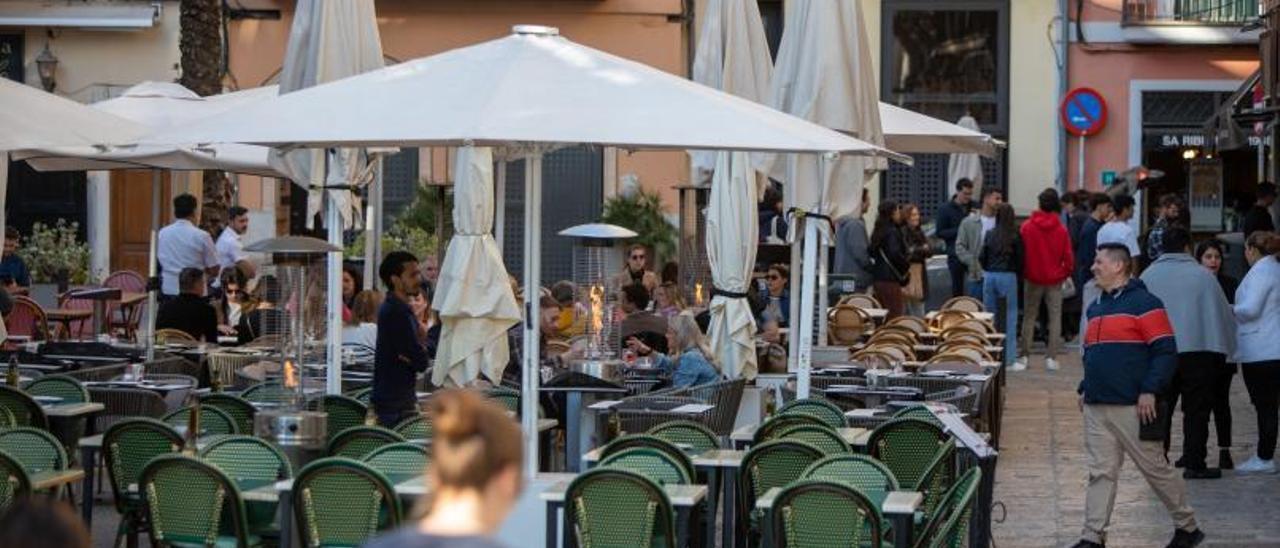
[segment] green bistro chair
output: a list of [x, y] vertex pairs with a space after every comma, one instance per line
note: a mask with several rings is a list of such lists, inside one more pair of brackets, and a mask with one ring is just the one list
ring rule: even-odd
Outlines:
[[563, 533], [567, 536], [575, 534], [579, 548], [647, 547], [654, 548], [675, 548], [678, 540], [675, 536], [675, 518], [671, 503], [660, 486], [645, 475], [632, 471], [609, 467], [601, 467], [586, 472], [578, 476], [569, 486], [565, 496], [565, 510], [571, 529]]
[[913, 405], [901, 409], [894, 413], [892, 418], [913, 418], [923, 420], [942, 428], [942, 423], [934, 414], [922, 405]]
[[682, 444], [688, 446], [689, 454], [699, 454], [711, 450], [720, 448], [720, 439], [716, 434], [703, 424], [685, 420], [677, 420], [660, 424], [648, 430], [647, 434], [666, 441], [678, 446]]
[[974, 497], [982, 476], [980, 468], [974, 467], [965, 472], [948, 491], [942, 501], [938, 512], [930, 519], [916, 545], [917, 548], [959, 548], [967, 545], [968, 529], [974, 504]]
[[[220, 438], [203, 448], [200, 453], [202, 459], [216, 466], [241, 487], [248, 485], [257, 486], [292, 477], [292, 467], [289, 460], [277, 447], [262, 439], [244, 435], [233, 435]], [[275, 535], [278, 529], [274, 524], [278, 503], [250, 502], [245, 504], [249, 530], [254, 533]]]
[[398, 433], [406, 439], [429, 439], [433, 437], [433, 428], [429, 416], [425, 414], [418, 414], [420, 415], [405, 419], [394, 427], [394, 431]]
[[211, 393], [200, 399], [201, 404], [209, 408], [216, 408], [224, 412], [231, 417], [236, 425], [237, 432], [243, 434], [250, 434], [254, 432], [254, 419], [257, 409], [247, 400], [233, 394], [221, 393]]
[[426, 471], [430, 463], [430, 454], [427, 449], [417, 444], [406, 442], [401, 442], [384, 445], [373, 450], [363, 457], [362, 461], [366, 464], [390, 478], [402, 478], [423, 475]]
[[327, 416], [327, 424], [326, 428], [328, 439], [332, 440], [338, 434], [350, 428], [365, 425], [365, 421], [369, 411], [368, 406], [356, 399], [348, 396], [338, 395], [326, 395], [308, 402], [308, 409], [325, 412]]
[[776, 412], [775, 416], [795, 414], [801, 414], [814, 416], [832, 428], [841, 428], [848, 425], [843, 412], [838, 406], [826, 400], [809, 398], [794, 400], [786, 404]]
[[882, 463], [866, 455], [852, 454], [830, 455], [816, 462], [803, 472], [801, 478], [807, 479], [831, 481], [848, 485], [856, 489], [874, 501], [883, 499], [889, 492], [899, 490], [899, 484], [891, 471]]
[[375, 449], [388, 444], [406, 442], [405, 438], [396, 432], [382, 427], [374, 426], [357, 426], [343, 431], [331, 439], [327, 448], [327, 455], [334, 457], [346, 457], [357, 460], [362, 458]]
[[372, 387], [366, 387], [347, 392], [344, 395], [348, 396], [366, 405], [370, 405], [370, 399], [372, 391]]
[[819, 480], [801, 480], [783, 487], [774, 500], [771, 513], [774, 545], [780, 548], [837, 547], [862, 547], [877, 548], [882, 545], [882, 517], [875, 504], [853, 487], [842, 483]]
[[692, 478], [682, 464], [671, 458], [668, 453], [653, 448], [643, 447], [631, 447], [609, 455], [600, 461], [599, 466], [618, 468], [640, 473], [660, 484], [692, 484]]
[[[200, 410], [200, 427], [199, 437], [214, 435], [228, 435], [240, 433], [235, 421], [228, 413], [216, 407], [201, 405]], [[170, 413], [163, 418], [163, 422], [175, 427], [186, 427], [189, 423], [190, 414], [195, 407], [187, 406]]]
[[139, 484], [142, 471], [150, 460], [157, 456], [177, 453], [183, 445], [183, 439], [167, 424], [152, 418], [127, 418], [111, 426], [103, 435], [102, 449], [105, 466], [117, 512], [122, 514], [115, 545], [119, 545], [120, 536], [128, 535], [130, 539], [129, 545], [136, 545], [136, 535], [148, 528], [144, 502], [138, 491], [128, 489]]
[[496, 386], [485, 391], [486, 397], [502, 405], [507, 411], [519, 415], [520, 411], [520, 393], [510, 388], [500, 386]]
[[871, 456], [886, 464], [904, 488], [915, 489], [939, 450], [949, 437], [938, 427], [924, 420], [910, 418], [891, 419], [876, 428], [868, 438], [868, 447]]
[[294, 390], [286, 389], [279, 381], [266, 381], [251, 386], [245, 389], [239, 396], [251, 403], [276, 404], [282, 404], [290, 402], [299, 393]]
[[61, 443], [47, 431], [30, 427], [17, 427], [0, 431], [0, 448], [18, 461], [29, 474], [51, 471], [64, 470], [68, 465], [68, 459]]
[[62, 398], [63, 403], [82, 403], [91, 401], [87, 390], [77, 379], [64, 375], [50, 375], [33, 380], [26, 386], [25, 391], [32, 396], [48, 396]]
[[380, 531], [393, 528], [399, 525], [402, 513], [399, 500], [391, 484], [384, 475], [365, 464], [348, 458], [330, 457], [312, 462], [299, 472], [292, 489], [293, 505], [297, 526], [303, 546], [358, 546]]
[[689, 455], [671, 443], [654, 436], [643, 434], [633, 434], [619, 437], [604, 447], [601, 451], [600, 457], [602, 461], [612, 455], [633, 448], [646, 448], [658, 451], [667, 455], [670, 460], [678, 464], [683, 471], [685, 477], [691, 478], [695, 476], [695, 468]]
[[743, 458], [740, 468], [737, 503], [738, 507], [738, 537], [746, 539], [753, 534], [759, 535], [761, 515], [756, 511], [756, 500], [771, 488], [780, 488], [799, 478], [807, 468], [825, 456], [820, 449], [802, 441], [790, 439], [769, 440], [754, 446]]
[[18, 426], [17, 421], [12, 412], [8, 408], [0, 407], [0, 428], [10, 428]]
[[948, 440], [935, 454], [929, 466], [921, 478], [916, 490], [924, 493], [924, 500], [920, 510], [926, 518], [934, 514], [948, 491], [955, 482], [956, 472], [955, 440]]
[[0, 475], [3, 479], [0, 483], [0, 513], [9, 508], [14, 502], [30, 495], [31, 489], [31, 482], [28, 474], [17, 459], [11, 456], [6, 452], [0, 449]]
[[830, 427], [815, 415], [800, 413], [792, 413], [784, 415], [774, 415], [761, 424], [754, 433], [752, 442], [753, 446], [775, 438], [775, 431], [800, 425], [811, 425], [825, 427]]
[[44, 429], [48, 429], [48, 422], [42, 407], [26, 392], [7, 385], [0, 385], [0, 408], [6, 409], [13, 416], [15, 424], [19, 426], [29, 426]]
[[262, 546], [261, 539], [249, 533], [245, 507], [239, 490], [234, 481], [213, 464], [183, 455], [163, 455], [154, 458], [142, 471], [140, 489], [146, 502], [146, 510], [151, 525], [150, 534], [153, 546], [207, 547], [220, 546], [249, 547]]
[[774, 439], [795, 439], [807, 442], [828, 454], [852, 453], [852, 449], [840, 436], [838, 432], [830, 427], [811, 425], [797, 425], [774, 431]]

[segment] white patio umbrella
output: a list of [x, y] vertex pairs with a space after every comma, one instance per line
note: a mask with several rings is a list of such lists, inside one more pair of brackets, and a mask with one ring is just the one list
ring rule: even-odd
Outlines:
[[899, 153], [941, 153], [981, 155], [990, 157], [995, 156], [1004, 143], [980, 131], [972, 117], [966, 116], [955, 124], [880, 101], [879, 109], [883, 130], [885, 146]]
[[[536, 311], [540, 285], [541, 159], [544, 152], [563, 145], [580, 143], [633, 149], [702, 149], [888, 155], [895, 153], [743, 99], [737, 98], [659, 70], [571, 42], [547, 27], [518, 26], [512, 36], [458, 49], [284, 95], [201, 124], [146, 138], [149, 143], [238, 142], [282, 146], [498, 146], [525, 158], [524, 310]], [[529, 474], [537, 471], [536, 405], [539, 381], [539, 327], [535, 316], [527, 313], [524, 325], [522, 418]]]
[[[973, 181], [975, 194], [980, 195], [983, 181], [983, 174], [980, 155], [994, 156], [994, 148], [989, 154], [976, 153], [962, 153], [954, 150], [948, 159], [947, 186], [950, 191], [954, 191], [954, 183], [962, 178], [967, 178]], [[957, 122], [958, 126], [977, 132], [980, 128], [973, 116], [965, 115]]]
[[[794, 0], [787, 4], [787, 19], [769, 96], [769, 105], [783, 111], [876, 144], [884, 143], [871, 57], [860, 2], [831, 2], [827, 0]], [[847, 156], [826, 162], [816, 155], [792, 155], [764, 160], [774, 178], [785, 183], [786, 203], [810, 215], [816, 214], [827, 222], [815, 222], [802, 214], [793, 225], [790, 238], [794, 243], [799, 237], [798, 230], [803, 230], [803, 264], [799, 245], [792, 245], [792, 272], [802, 265], [802, 277], [791, 276], [791, 294], [801, 298], [791, 298], [791, 352], [798, 372], [797, 397], [808, 397], [811, 347], [813, 343], [815, 296], [825, 311], [827, 247], [831, 241], [831, 220], [859, 212], [864, 179], [873, 171], [886, 167], [881, 160]]]
[[[708, 332], [711, 346], [723, 374], [730, 378], [755, 378], [758, 366], [754, 343], [755, 321], [745, 297], [755, 261], [758, 217], [756, 213], [760, 179], [750, 164], [750, 156], [742, 152], [691, 150], [691, 181], [698, 184], [711, 174], [711, 191], [706, 218], [707, 229], [705, 245], [715, 290], [709, 306], [711, 316]], [[711, 0], [707, 5], [693, 66], [693, 80], [745, 99], [761, 103], [767, 99], [772, 63], [757, 3], [753, 0]]]
[[455, 229], [439, 271], [438, 287], [431, 306], [439, 312], [442, 323], [441, 337], [432, 378], [433, 384], [442, 385], [446, 382], [462, 387], [484, 374], [493, 384], [498, 384], [509, 359], [506, 332], [521, 321], [521, 312], [511, 288], [500, 250], [491, 232], [494, 219], [493, 155], [489, 148], [466, 146], [457, 148], [453, 220]]
[[[297, 4], [280, 79], [280, 92], [282, 96], [321, 84], [382, 68], [383, 57], [373, 0], [348, 0], [340, 2], [313, 0], [300, 0]], [[353, 214], [356, 198], [350, 190], [332, 188], [362, 184], [368, 175], [362, 151], [343, 149], [327, 153], [321, 150], [293, 151], [272, 151], [271, 164], [299, 184], [309, 188], [307, 213], [308, 225], [324, 200], [326, 204], [325, 224], [329, 243], [342, 247], [342, 230], [360, 216]], [[327, 269], [327, 317], [326, 388], [331, 395], [341, 392], [341, 284], [342, 252], [329, 253]], [[323, 118], [332, 113], [326, 109], [313, 111], [312, 116]]]

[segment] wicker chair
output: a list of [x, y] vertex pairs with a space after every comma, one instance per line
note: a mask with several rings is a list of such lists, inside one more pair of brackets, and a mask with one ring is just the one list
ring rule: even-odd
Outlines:
[[402, 436], [406, 439], [431, 439], [433, 436], [433, 427], [430, 415], [423, 413], [417, 415], [403, 420], [395, 426], [394, 431]]
[[940, 310], [945, 311], [950, 310], [954, 310], [966, 312], [981, 312], [985, 310], [983, 302], [975, 298], [967, 296], [956, 296], [946, 301], [941, 305]]
[[120, 537], [127, 535], [130, 539], [129, 546], [136, 545], [136, 536], [149, 528], [144, 509], [145, 502], [138, 492], [128, 490], [129, 486], [139, 484], [142, 472], [148, 462], [156, 456], [175, 453], [182, 447], [183, 440], [170, 426], [157, 420], [148, 418], [125, 418], [107, 429], [103, 437], [103, 456], [116, 510], [121, 515], [115, 545], [119, 545]]
[[241, 547], [262, 546], [261, 538], [251, 535], [244, 503], [236, 483], [216, 466], [198, 459], [181, 455], [161, 455], [152, 460], [142, 472], [139, 488], [147, 502], [146, 507], [151, 525], [151, 539], [154, 546], [220, 546], [225, 545]]
[[267, 381], [249, 387], [240, 394], [242, 398], [252, 403], [283, 404], [291, 401], [298, 395], [295, 390], [285, 388], [280, 382], [272, 381]]
[[776, 411], [775, 416], [779, 416], [791, 414], [804, 414], [814, 416], [831, 428], [840, 428], [846, 426], [846, 421], [842, 410], [834, 404], [825, 400], [815, 399], [797, 399], [785, 405]]
[[238, 431], [243, 434], [248, 434], [254, 432], [254, 419], [257, 409], [248, 400], [232, 394], [222, 393], [213, 393], [203, 396], [200, 400], [201, 404], [205, 406], [218, 409], [224, 412], [234, 420]]
[[146, 389], [123, 387], [92, 387], [88, 389], [90, 396], [90, 401], [103, 404], [105, 409], [96, 418], [96, 425], [99, 430], [105, 429], [123, 420], [133, 417], [146, 417], [158, 419], [164, 416], [169, 410], [163, 397], [154, 391]]
[[308, 409], [326, 412], [327, 418], [327, 436], [330, 441], [339, 433], [353, 427], [365, 425], [369, 410], [367, 406], [359, 401], [348, 396], [338, 395], [327, 395], [308, 401]]
[[670, 502], [662, 488], [652, 480], [640, 473], [616, 468], [596, 468], [580, 475], [570, 484], [565, 496], [566, 512], [572, 530], [563, 532], [568, 537], [576, 537], [581, 548], [604, 548], [622, 546], [640, 546], [656, 548], [675, 548], [679, 542], [675, 537], [675, 516]]
[[373, 450], [362, 459], [366, 464], [390, 478], [396, 478], [418, 476], [425, 473], [430, 463], [430, 454], [427, 449], [414, 443], [403, 442], [384, 445]]
[[[136, 339], [136, 333], [147, 304], [142, 304], [130, 307], [127, 315], [119, 302], [109, 302], [107, 308], [110, 329], [122, 331], [127, 339]], [[146, 280], [139, 274], [132, 271], [119, 271], [109, 274], [103, 281], [103, 287], [116, 288], [129, 293], [142, 293], [146, 291]]]
[[926, 372], [939, 371], [948, 371], [956, 373], [969, 374], [979, 374], [983, 373], [983, 368], [979, 363], [973, 362], [959, 355], [942, 354], [933, 356], [924, 366], [922, 370]]
[[777, 431], [800, 425], [810, 425], [828, 427], [826, 422], [821, 418], [815, 415], [806, 413], [791, 413], [787, 414], [776, 414], [760, 424], [753, 436], [752, 446], [775, 438]]
[[923, 319], [913, 316], [900, 316], [888, 321], [884, 327], [903, 327], [913, 332], [917, 335], [923, 334], [929, 332], [928, 325]]
[[[239, 484], [247, 483], [266, 484], [293, 477], [293, 471], [289, 460], [275, 445], [254, 436], [234, 435], [220, 438], [204, 447], [199, 453], [202, 459], [216, 466]], [[249, 531], [256, 534], [276, 536], [279, 530], [274, 523], [278, 506], [277, 502], [249, 501], [245, 503]]]
[[938, 332], [945, 332], [948, 328], [961, 323], [967, 320], [973, 319], [969, 312], [958, 310], [942, 310], [935, 315], [931, 321], [931, 328]]
[[947, 490], [949, 490], [956, 478], [956, 452], [954, 440], [948, 440], [936, 453], [917, 486], [917, 490], [924, 493], [924, 499], [921, 510], [926, 519], [934, 514], [941, 504]]
[[670, 410], [688, 404], [704, 404], [704, 401], [696, 398], [673, 396], [671, 392], [655, 392], [655, 393], [625, 398], [619, 403], [610, 408], [612, 419], [617, 421], [621, 433], [636, 433], [645, 432], [659, 425], [675, 421], [691, 420], [711, 428], [712, 418], [714, 410], [710, 409], [697, 414], [675, 413]]
[[849, 305], [864, 309], [879, 309], [883, 308], [880, 302], [871, 295], [859, 293], [845, 295], [839, 300], [838, 305]]
[[978, 410], [979, 393], [967, 385], [963, 385], [943, 391], [931, 393], [925, 395], [925, 400], [932, 402], [952, 405], [962, 412], [972, 415], [976, 414]]
[[261, 356], [246, 354], [219, 352], [212, 352], [207, 355], [206, 361], [212, 382], [224, 387], [236, 386], [236, 372], [244, 367], [262, 360]]
[[646, 433], [657, 438], [662, 439], [678, 446], [682, 444], [689, 446], [689, 453], [696, 454], [720, 448], [720, 437], [704, 425], [691, 421], [676, 420], [657, 425], [649, 429]]
[[762, 517], [756, 510], [756, 500], [772, 487], [781, 488], [799, 478], [807, 468], [824, 456], [820, 449], [799, 440], [774, 440], [754, 446], [743, 458], [740, 468], [737, 504], [739, 538], [750, 540], [751, 535], [759, 535]]
[[863, 338], [873, 325], [873, 321], [863, 309], [852, 305], [837, 305], [829, 310], [827, 318], [829, 344], [836, 346], [846, 346], [856, 344]]
[[[68, 329], [64, 330], [60, 329], [60, 333], [58, 333], [58, 338], [63, 339], [86, 339], [92, 337], [92, 321], [89, 319], [82, 319], [69, 322], [65, 325]], [[96, 302], [90, 299], [76, 298], [72, 297], [72, 292], [69, 291], [58, 296], [58, 307], [63, 309], [80, 310], [92, 310]]]
[[[24, 470], [31, 476], [43, 472], [64, 470], [71, 465], [64, 448], [64, 444], [47, 431], [30, 427], [18, 427], [0, 431], [0, 449], [19, 462]], [[71, 494], [70, 485], [65, 485], [54, 489], [51, 494], [58, 496]]]
[[62, 403], [82, 403], [90, 401], [89, 393], [79, 381], [72, 377], [64, 375], [49, 375], [34, 380], [26, 386], [26, 392], [32, 396], [46, 396], [62, 398]]
[[510, 412], [514, 413], [518, 416], [520, 413], [520, 393], [510, 388], [498, 386], [490, 388], [485, 391], [486, 397], [498, 403], [505, 409]]
[[827, 426], [807, 425], [797, 425], [775, 430], [770, 439], [789, 439], [803, 441], [818, 448], [828, 455], [848, 453], [852, 451], [848, 443], [843, 440], [837, 431]]
[[23, 391], [6, 385], [0, 385], [0, 406], [9, 411], [17, 425], [34, 427], [44, 429], [48, 429], [48, 422], [42, 407], [29, 395]]
[[938, 451], [944, 444], [948, 438], [938, 426], [924, 420], [909, 418], [900, 418], [885, 422], [874, 430], [868, 440], [870, 455], [886, 465], [904, 488], [915, 489], [933, 461]]
[[177, 329], [166, 328], [156, 330], [154, 337], [156, 344], [172, 344], [174, 343], [194, 345], [200, 343], [197, 339], [188, 333]]
[[402, 514], [400, 502], [389, 480], [381, 473], [364, 463], [347, 458], [331, 457], [315, 461], [303, 468], [297, 475], [292, 492], [294, 515], [302, 546], [357, 546], [380, 531], [396, 528], [399, 524]]
[[[213, 406], [200, 406], [199, 408], [201, 430], [198, 436], [239, 434], [240, 432], [235, 419], [223, 410]], [[162, 421], [174, 427], [186, 427], [189, 423], [191, 411], [198, 408], [194, 406], [187, 406], [179, 409], [164, 416]]]
[[645, 448], [663, 453], [673, 462], [677, 464], [682, 470], [684, 477], [693, 478], [696, 472], [695, 468], [689, 456], [679, 448], [673, 444], [655, 436], [643, 434], [633, 434], [620, 437], [612, 441], [601, 450], [601, 463], [610, 456], [628, 450], [636, 448]]
[[623, 469], [639, 473], [660, 484], [691, 484], [693, 477], [685, 467], [685, 463], [680, 463], [667, 452], [649, 447], [631, 447], [610, 454], [600, 460], [599, 466]]
[[868, 348], [860, 351], [852, 355], [852, 359], [857, 363], [869, 370], [878, 369], [893, 369], [899, 361], [895, 356], [880, 350]]
[[405, 438], [397, 432], [379, 426], [357, 426], [341, 432], [330, 440], [327, 449], [327, 455], [335, 457], [346, 457], [356, 459], [362, 458], [375, 449], [388, 444], [406, 442]]
[[0, 476], [5, 480], [0, 482], [0, 514], [8, 509], [13, 503], [30, 495], [31, 491], [31, 483], [29, 475], [18, 460], [5, 451], [0, 450]]
[[9, 336], [24, 336], [29, 337], [33, 340], [50, 340], [51, 333], [44, 310], [33, 300], [24, 296], [14, 296], [13, 305], [11, 312], [3, 319]]
[[746, 378], [719, 381], [686, 388], [676, 391], [673, 395], [695, 398], [705, 403], [713, 406], [707, 426], [719, 436], [728, 436], [732, 432], [745, 386]]
[[923, 548], [936, 548], [964, 546], [967, 540], [971, 514], [974, 506], [974, 496], [981, 479], [982, 473], [980, 468], [974, 467], [965, 472], [945, 494], [937, 512], [932, 515], [924, 527], [916, 546]]
[[806, 479], [819, 479], [846, 484], [873, 498], [880, 499], [888, 493], [899, 489], [898, 481], [891, 471], [882, 463], [866, 455], [854, 454], [844, 454], [842, 455], [832, 455], [816, 462], [803, 472], [801, 478]]
[[783, 487], [774, 500], [772, 511], [772, 523], [767, 525], [773, 528], [773, 544], [778, 547], [849, 546], [876, 548], [882, 546], [883, 536], [882, 531], [883, 517], [874, 503], [856, 489], [842, 483], [819, 480], [801, 480]]

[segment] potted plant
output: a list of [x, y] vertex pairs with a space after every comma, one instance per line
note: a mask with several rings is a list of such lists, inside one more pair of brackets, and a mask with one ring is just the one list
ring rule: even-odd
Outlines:
[[634, 192], [609, 199], [605, 204], [602, 216], [602, 222], [628, 228], [639, 235], [630, 242], [643, 245], [650, 250], [653, 260], [649, 267], [655, 269], [661, 268], [661, 261], [674, 258], [676, 249], [677, 230], [667, 219], [664, 213], [660, 196], [656, 193], [637, 188]]
[[73, 284], [85, 284], [88, 278], [89, 249], [87, 243], [78, 240], [78, 223], [58, 219], [53, 226], [38, 222], [34, 224], [31, 233], [17, 252], [27, 266], [32, 278], [31, 298], [44, 307], [57, 307], [57, 295], [64, 292]]

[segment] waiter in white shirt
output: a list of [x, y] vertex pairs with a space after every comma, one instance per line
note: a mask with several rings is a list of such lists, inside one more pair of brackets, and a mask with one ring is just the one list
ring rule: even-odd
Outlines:
[[184, 193], [174, 198], [173, 203], [174, 222], [160, 230], [158, 234], [157, 257], [161, 273], [161, 290], [162, 298], [173, 298], [179, 294], [178, 275], [185, 268], [197, 268], [205, 271], [208, 276], [217, 276], [219, 269], [214, 243], [209, 233], [199, 228], [193, 223], [198, 207], [198, 202], [194, 196]]
[[1135, 206], [1135, 201], [1133, 197], [1126, 195], [1113, 196], [1113, 217], [1099, 229], [1097, 236], [1097, 244], [1101, 245], [1105, 243], [1120, 243], [1127, 247], [1135, 264], [1142, 251], [1139, 246], [1136, 232], [1129, 223], [1134, 214]]
[[246, 280], [252, 280], [256, 274], [256, 266], [243, 250], [242, 236], [247, 230], [249, 219], [247, 215], [248, 210], [240, 206], [233, 206], [228, 209], [228, 223], [216, 241], [216, 253], [218, 262], [221, 269], [239, 266]]

